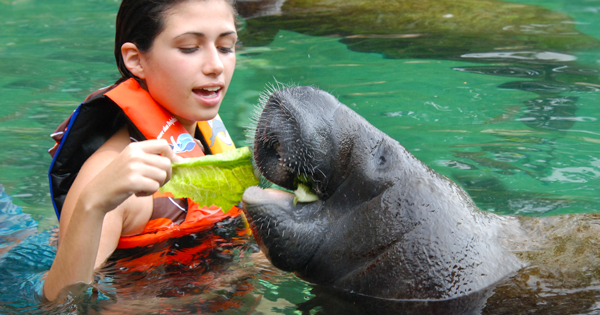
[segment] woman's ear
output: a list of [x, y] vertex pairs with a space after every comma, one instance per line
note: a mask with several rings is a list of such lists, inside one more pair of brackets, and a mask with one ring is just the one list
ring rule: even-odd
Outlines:
[[145, 79], [145, 75], [144, 70], [141, 59], [142, 59], [141, 54], [136, 45], [130, 42], [127, 42], [122, 45], [121, 50], [123, 61], [126, 68], [134, 75], [140, 79]]

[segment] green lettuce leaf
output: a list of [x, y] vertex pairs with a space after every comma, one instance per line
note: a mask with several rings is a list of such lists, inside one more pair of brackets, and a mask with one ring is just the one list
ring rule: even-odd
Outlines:
[[313, 202], [319, 200], [319, 197], [307, 186], [303, 184], [298, 184], [298, 188], [294, 192], [295, 196], [293, 200], [294, 205], [297, 205], [298, 202], [304, 203], [308, 203]]
[[251, 160], [252, 152], [248, 147], [242, 147], [237, 149], [198, 158], [193, 158], [181, 163], [174, 163], [172, 176], [169, 182], [162, 187], [161, 191], [171, 192], [178, 198], [186, 197], [190, 198], [201, 206], [215, 205], [221, 207], [223, 211], [228, 211], [232, 206], [236, 205], [241, 201], [244, 190], [250, 186], [258, 185], [259, 181], [255, 176]]

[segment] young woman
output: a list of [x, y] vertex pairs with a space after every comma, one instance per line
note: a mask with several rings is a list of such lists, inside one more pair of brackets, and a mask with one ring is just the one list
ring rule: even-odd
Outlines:
[[[237, 40], [234, 8], [228, 0], [123, 0], [117, 17], [115, 54], [122, 77], [115, 85], [92, 94], [72, 117], [50, 171], [53, 198], [60, 220], [60, 240], [56, 257], [44, 283], [44, 294], [47, 299], [54, 300], [65, 286], [80, 282], [91, 283], [95, 269], [102, 265], [118, 246], [122, 237], [142, 233], [155, 214], [157, 201], [152, 195], [170, 178], [172, 162], [187, 156], [201, 155], [211, 150], [209, 142], [203, 141], [197, 123], [215, 118], [233, 75], [236, 59], [234, 48]], [[151, 122], [159, 115], [158, 123]]]

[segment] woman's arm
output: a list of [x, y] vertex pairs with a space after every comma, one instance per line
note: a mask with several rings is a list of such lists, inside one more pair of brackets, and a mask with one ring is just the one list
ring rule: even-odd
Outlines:
[[89, 158], [80, 171], [67, 196], [61, 213], [60, 232], [60, 240], [56, 257], [44, 283], [44, 295], [49, 300], [55, 299], [61, 290], [67, 286], [79, 282], [92, 283], [94, 270], [102, 264], [115, 249], [122, 234], [127, 230], [132, 231], [143, 228], [150, 217], [152, 209], [151, 195], [170, 178], [171, 168], [171, 161], [179, 160], [165, 140], [155, 140], [131, 143], [126, 129], [122, 129]]

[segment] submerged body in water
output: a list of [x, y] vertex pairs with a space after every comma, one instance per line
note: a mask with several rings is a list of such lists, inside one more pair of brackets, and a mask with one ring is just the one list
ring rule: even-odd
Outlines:
[[[543, 54], [538, 58], [574, 58], [557, 52], [567, 53], [573, 50], [599, 47], [600, 43], [597, 39], [579, 32], [573, 24], [571, 17], [536, 6], [492, 0], [414, 1], [364, 0], [344, 1], [340, 0], [326, 1], [287, 0], [277, 7], [267, 0], [262, 2], [265, 9], [255, 18], [249, 19], [245, 28], [241, 34], [246, 46], [265, 46], [273, 40], [278, 30], [287, 30], [314, 36], [331, 36], [340, 37], [340, 41], [353, 51], [381, 53], [388, 58], [479, 59], [539, 59], [530, 55]], [[242, 8], [247, 7], [242, 0]]]
[[46, 272], [51, 266], [56, 250], [57, 229], [34, 234], [22, 241], [0, 258], [0, 281], [1, 287], [0, 312], [4, 314], [22, 313], [33, 314], [64, 314], [68, 310], [75, 313], [146, 314], [150, 312], [176, 314], [209, 313], [226, 311], [237, 312], [247, 312], [256, 307], [261, 298], [257, 291], [257, 278], [268, 279], [275, 277], [280, 281], [291, 281], [291, 277], [276, 270], [266, 260], [248, 234], [245, 222], [240, 216], [219, 222], [211, 229], [138, 248], [117, 250], [96, 273], [94, 282], [89, 285], [78, 284], [67, 287], [55, 301], [49, 302], [43, 298], [41, 291]]

